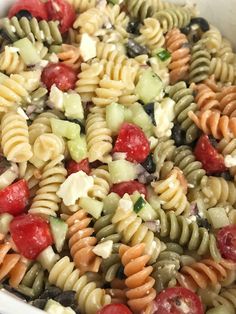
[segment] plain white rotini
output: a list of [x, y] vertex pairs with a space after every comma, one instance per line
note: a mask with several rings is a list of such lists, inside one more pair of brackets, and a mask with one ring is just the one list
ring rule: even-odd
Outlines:
[[221, 82], [222, 83], [228, 83], [235, 84], [236, 82], [236, 73], [232, 64], [230, 64], [224, 61], [220, 58], [212, 58], [210, 63], [210, 67], [209, 74], [210, 75], [214, 74], [216, 80]]
[[74, 23], [73, 27], [76, 29], [78, 28], [80, 29], [80, 33], [88, 33], [89, 35], [93, 35], [95, 32], [101, 28], [104, 22], [104, 13], [100, 10], [97, 8], [90, 8], [85, 12], [79, 15]]
[[25, 119], [21, 115], [16, 112], [12, 112], [6, 113], [3, 117], [1, 123], [1, 146], [4, 154], [9, 161], [18, 162], [24, 162], [29, 160], [32, 156], [32, 152], [31, 147], [29, 143], [29, 133], [27, 123]]
[[216, 53], [220, 48], [222, 44], [222, 36], [220, 32], [217, 28], [212, 25], [210, 26], [210, 30], [204, 33], [202, 37], [203, 41], [204, 40], [206, 48], [207, 48], [210, 53]]
[[4, 50], [0, 55], [0, 71], [4, 72], [7, 74], [18, 73], [24, 70], [25, 66], [25, 64], [24, 62], [18, 53], [14, 49], [14, 48], [7, 46], [5, 46]]
[[86, 11], [91, 8], [95, 7], [97, 2], [96, 0], [65, 0], [68, 2], [75, 8], [76, 12], [81, 13], [85, 12]]
[[95, 107], [91, 109], [91, 110], [87, 118], [86, 123], [86, 137], [89, 159], [89, 161], [92, 162], [98, 160], [104, 163], [109, 163], [112, 159], [111, 155], [112, 147], [112, 143], [111, 130], [107, 126], [105, 116], [105, 111], [103, 108]]
[[107, 168], [103, 166], [95, 169], [92, 169], [91, 174], [92, 175], [94, 179], [94, 183], [93, 187], [89, 190], [88, 195], [91, 197], [101, 201], [107, 196], [110, 190], [111, 186], [111, 182], [110, 175]]
[[39, 188], [36, 193], [36, 195], [33, 200], [29, 212], [35, 214], [41, 215], [45, 217], [50, 216], [56, 216], [56, 213], [59, 209], [59, 205], [61, 201], [60, 197], [56, 194], [60, 186], [66, 179], [67, 172], [64, 166], [61, 162], [65, 157], [62, 155], [51, 161], [43, 168], [39, 184]]
[[56, 263], [51, 270], [49, 274], [49, 282], [54, 285], [58, 287], [64, 291], [72, 290], [76, 292], [76, 298], [81, 312], [83, 313], [96, 314], [98, 310], [107, 304], [111, 302], [110, 296], [105, 293], [105, 290], [98, 288], [96, 283], [90, 280], [89, 276], [87, 275], [80, 276], [80, 273], [78, 269], [75, 269], [74, 263], [70, 261], [68, 256], [65, 256]]

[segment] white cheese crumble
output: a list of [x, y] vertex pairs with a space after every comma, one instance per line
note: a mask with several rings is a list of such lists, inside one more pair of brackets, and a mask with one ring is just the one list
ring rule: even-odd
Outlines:
[[49, 57], [49, 61], [53, 63], [58, 63], [59, 61], [59, 60], [58, 56], [54, 53], [52, 53]]
[[64, 100], [64, 96], [63, 92], [59, 89], [58, 89], [56, 85], [54, 84], [51, 89], [49, 97], [49, 101], [53, 106], [53, 108], [58, 109], [60, 111], [64, 111], [64, 108], [63, 104]]
[[96, 48], [96, 40], [92, 37], [90, 36], [86, 33], [84, 33], [81, 38], [80, 49], [80, 53], [84, 61], [87, 61], [97, 56]]
[[112, 252], [113, 242], [112, 240], [109, 240], [98, 244], [93, 248], [93, 252], [97, 255], [103, 258], [104, 259], [108, 258], [108, 256], [109, 258]]
[[236, 166], [236, 156], [230, 155], [226, 155], [224, 159], [225, 166], [229, 168], [232, 167]]
[[125, 211], [129, 211], [132, 210], [133, 206], [133, 202], [129, 199], [125, 198], [123, 198], [119, 200], [119, 207]]
[[92, 188], [94, 184], [94, 180], [93, 177], [89, 176], [83, 171], [79, 171], [79, 172], [71, 174], [64, 182], [60, 187], [57, 193], [58, 196], [63, 199], [64, 204], [67, 206], [75, 205], [76, 201], [80, 198], [83, 197], [87, 197], [88, 193], [88, 191]]
[[16, 53], [14, 52], [18, 52], [21, 50], [19, 48], [15, 47], [8, 47], [9, 52]]
[[156, 102], [154, 108], [154, 114], [156, 125], [154, 128], [154, 132], [157, 137], [160, 138], [166, 136], [170, 136], [171, 134], [171, 129], [173, 126], [173, 121], [175, 117], [174, 106], [175, 108], [175, 103], [172, 99], [168, 98], [164, 98], [162, 102]]

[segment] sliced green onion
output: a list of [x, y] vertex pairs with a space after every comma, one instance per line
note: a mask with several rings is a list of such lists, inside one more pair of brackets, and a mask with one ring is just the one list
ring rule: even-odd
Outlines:
[[134, 206], [134, 210], [137, 214], [144, 206], [144, 204], [147, 202], [141, 197], [140, 196], [136, 202], [135, 202]]
[[163, 62], [170, 58], [171, 57], [171, 53], [170, 52], [166, 50], [163, 50], [159, 52], [158, 51], [157, 55], [162, 62]]

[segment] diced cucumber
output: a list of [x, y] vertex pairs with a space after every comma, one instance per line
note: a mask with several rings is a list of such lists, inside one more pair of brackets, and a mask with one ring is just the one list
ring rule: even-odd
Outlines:
[[42, 266], [43, 268], [48, 270], [49, 272], [51, 269], [59, 259], [59, 255], [54, 252], [51, 246], [49, 246], [38, 255], [37, 260]]
[[108, 128], [112, 131], [113, 134], [117, 134], [121, 126], [125, 119], [125, 113], [124, 106], [120, 105], [116, 103], [112, 103], [106, 107], [106, 120]]
[[143, 199], [143, 198], [139, 192], [135, 192], [131, 197], [132, 200], [134, 204], [134, 211], [145, 221], [153, 220], [157, 219], [157, 214], [155, 211], [147, 201]]
[[27, 66], [31, 66], [36, 64], [40, 62], [41, 60], [40, 56], [37, 51], [35, 47], [31, 41], [27, 38], [24, 38], [14, 42], [13, 46], [19, 49], [19, 53], [23, 60], [26, 64]]
[[6, 235], [9, 231], [9, 227], [10, 223], [14, 217], [11, 215], [7, 213], [4, 213], [0, 215], [0, 233]]
[[108, 164], [109, 171], [111, 176], [111, 180], [113, 184], [119, 183], [127, 181], [135, 180], [137, 177], [137, 168], [135, 164], [130, 162], [126, 160], [115, 160], [117, 161], [113, 161]]
[[163, 84], [162, 81], [152, 70], [148, 69], [149, 70], [144, 71], [142, 75], [140, 77], [135, 89], [136, 94], [139, 98], [142, 101], [146, 104], [153, 101], [158, 96], [159, 96], [163, 88]]
[[120, 198], [118, 194], [112, 192], [103, 199], [103, 211], [105, 214], [109, 214], [114, 213], [118, 206], [118, 205]]
[[153, 127], [152, 121], [151, 119], [145, 111], [142, 105], [138, 103], [131, 105], [132, 119], [133, 123], [137, 125], [142, 128], [144, 132], [149, 134], [151, 131]]
[[125, 122], [132, 122], [132, 117], [133, 119], [132, 114], [132, 110], [130, 108], [126, 108], [125, 106], [124, 111], [124, 116]]
[[79, 162], [84, 159], [88, 156], [86, 139], [84, 135], [81, 135], [81, 136], [73, 140], [71, 140], [67, 142], [69, 151], [70, 154], [72, 159], [77, 162]]
[[83, 120], [84, 118], [84, 111], [80, 95], [75, 93], [67, 94], [69, 93], [64, 93], [64, 102], [65, 116], [68, 118], [75, 119], [79, 119]]
[[64, 245], [67, 233], [68, 227], [66, 223], [62, 220], [58, 218], [53, 217], [49, 217], [51, 218], [49, 219], [51, 231], [55, 245], [56, 248], [58, 252], [61, 252]]
[[76, 139], [76, 138], [80, 137], [80, 125], [77, 124], [72, 122], [62, 120], [58, 119], [52, 118], [50, 119], [52, 130], [52, 132], [57, 135], [60, 136], [64, 137], [68, 139]]
[[230, 224], [229, 219], [223, 207], [214, 207], [216, 208], [211, 208], [209, 209], [207, 214], [209, 218], [209, 221], [212, 225], [214, 229], [217, 229], [222, 228]]
[[103, 203], [94, 199], [93, 199], [89, 197], [81, 197], [79, 201], [79, 206], [82, 207], [82, 208], [96, 219], [100, 218], [101, 216], [102, 211], [103, 207]]

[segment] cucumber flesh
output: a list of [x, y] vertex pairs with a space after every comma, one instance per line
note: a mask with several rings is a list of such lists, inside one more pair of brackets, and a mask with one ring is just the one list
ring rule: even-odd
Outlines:
[[117, 134], [122, 124], [125, 120], [125, 111], [124, 106], [120, 105], [116, 103], [112, 103], [106, 107], [106, 120], [108, 128], [112, 131], [113, 134]]
[[75, 93], [70, 94], [66, 93], [64, 95], [64, 103], [65, 115], [67, 118], [74, 119], [79, 119], [83, 120], [84, 118], [84, 111], [81, 100], [80, 95]]
[[58, 218], [52, 217], [51, 216], [49, 220], [50, 224], [51, 232], [54, 240], [55, 246], [58, 252], [61, 252], [65, 242], [68, 228], [67, 224], [62, 220]]
[[135, 89], [136, 94], [139, 98], [142, 101], [146, 104], [151, 102], [155, 100], [156, 97], [160, 95], [160, 94], [163, 89], [163, 85], [162, 81], [152, 70], [148, 69], [149, 70], [144, 71], [142, 75], [140, 77]]
[[58, 119], [52, 118], [50, 119], [52, 130], [52, 132], [57, 135], [60, 136], [64, 137], [68, 139], [74, 139], [80, 137], [80, 130], [81, 130], [79, 125], [75, 123]]
[[109, 214], [114, 213], [118, 206], [118, 205], [120, 198], [118, 194], [112, 192], [104, 198], [103, 203], [103, 211], [105, 214]]
[[138, 103], [131, 105], [132, 118], [133, 122], [133, 123], [137, 125], [141, 128], [143, 129], [144, 133], [150, 133], [153, 127], [152, 121], [151, 119], [145, 111], [142, 105]]
[[41, 59], [35, 47], [31, 41], [27, 38], [24, 38], [14, 42], [13, 46], [19, 49], [19, 53], [23, 60], [25, 62], [27, 66], [31, 66], [36, 64], [40, 62], [41, 60]]
[[157, 214], [156, 212], [147, 201], [143, 199], [142, 195], [138, 192], [135, 192], [131, 197], [132, 200], [134, 204], [134, 212], [136, 207], [136, 211], [137, 215], [141, 217], [143, 221], [148, 221], [157, 219]]
[[117, 161], [113, 161], [108, 164], [109, 171], [111, 176], [111, 180], [113, 184], [119, 183], [127, 181], [135, 180], [137, 177], [137, 168], [135, 164], [130, 162], [126, 160], [115, 160]]
[[84, 135], [81, 135], [81, 137], [79, 137], [73, 140], [68, 141], [67, 143], [69, 151], [70, 154], [72, 159], [77, 162], [79, 162], [84, 159], [87, 158], [88, 154], [87, 149], [87, 145], [86, 140]]
[[103, 208], [103, 203], [94, 199], [93, 199], [89, 197], [81, 197], [79, 201], [79, 206], [81, 207], [92, 216], [96, 219], [98, 219], [102, 216], [101, 215]]

